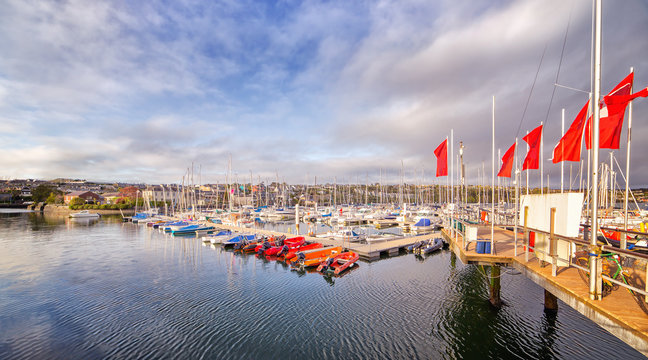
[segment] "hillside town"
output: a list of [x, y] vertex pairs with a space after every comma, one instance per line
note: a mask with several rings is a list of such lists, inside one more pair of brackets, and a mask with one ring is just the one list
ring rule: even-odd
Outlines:
[[[40, 202], [49, 204], [70, 205], [76, 198], [81, 199], [84, 204], [107, 205], [123, 204], [122, 208], [131, 208], [138, 205], [142, 206], [144, 202], [164, 202], [172, 204], [179, 200], [180, 193], [193, 190], [196, 206], [204, 208], [225, 208], [230, 205], [230, 194], [232, 206], [259, 206], [270, 205], [291, 206], [296, 204], [307, 205], [359, 204], [382, 203], [437, 203], [448, 196], [446, 187], [437, 185], [405, 184], [386, 185], [376, 184], [291, 184], [273, 182], [267, 185], [262, 182], [258, 184], [249, 183], [190, 185], [166, 184], [108, 183], [94, 182], [81, 179], [65, 179], [60, 178], [51, 180], [27, 179], [13, 179], [0, 182], [0, 206], [5, 205], [25, 206]], [[455, 196], [457, 201], [489, 203], [490, 190], [488, 186], [470, 185], [461, 190], [456, 185]], [[514, 187], [503, 186], [498, 189], [498, 202], [508, 202], [514, 195]], [[631, 190], [638, 204], [648, 202], [648, 189], [641, 188]], [[623, 198], [622, 191], [618, 190], [615, 196], [618, 200]], [[540, 192], [540, 189], [528, 189], [532, 193]], [[548, 192], [559, 191], [555, 189], [544, 189]]]

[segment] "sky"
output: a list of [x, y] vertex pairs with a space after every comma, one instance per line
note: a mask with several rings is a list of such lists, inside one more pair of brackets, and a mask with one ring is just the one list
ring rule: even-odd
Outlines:
[[[495, 146], [503, 154], [513, 142], [544, 121], [543, 185], [560, 186], [560, 167], [548, 160], [561, 135], [561, 111], [564, 107], [566, 129], [587, 100], [591, 82], [591, 56], [592, 0], [507, 0], [249, 1], [245, 0], [203, 1], [78, 1], [0, 0], [0, 178], [78, 178], [105, 182], [179, 183], [193, 165], [195, 183], [225, 182], [231, 156], [232, 180], [301, 183], [400, 182], [401, 168], [405, 182], [446, 184], [446, 178], [434, 178], [436, 163], [433, 151], [453, 130], [455, 151], [463, 141], [467, 183], [478, 183], [484, 168], [488, 184], [491, 177], [492, 102], [495, 96]], [[635, 67], [635, 89], [648, 86], [648, 0], [603, 1], [602, 92], [607, 93]], [[648, 99], [634, 101], [631, 186], [648, 186]], [[626, 131], [620, 149], [613, 152], [615, 158], [625, 170]], [[540, 170], [528, 170], [531, 185], [539, 184]], [[575, 183], [579, 163], [567, 163]], [[599, 155], [609, 163], [609, 150], [603, 150]], [[501, 163], [496, 153], [495, 173]], [[517, 153], [521, 163], [526, 151]]]

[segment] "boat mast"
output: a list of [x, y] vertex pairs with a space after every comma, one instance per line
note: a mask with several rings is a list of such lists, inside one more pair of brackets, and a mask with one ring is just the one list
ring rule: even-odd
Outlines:
[[231, 152], [229, 155], [228, 165], [227, 186], [229, 205], [229, 210], [230, 214], [232, 212], [233, 204], [233, 192], [230, 184], [232, 180], [231, 174], [232, 170], [232, 161]]

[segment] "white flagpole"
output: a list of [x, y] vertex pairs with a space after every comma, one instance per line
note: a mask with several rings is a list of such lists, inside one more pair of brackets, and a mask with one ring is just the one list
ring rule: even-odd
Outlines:
[[[543, 138], [544, 128], [543, 126], [541, 131], [540, 138], [540, 170], [541, 190], [541, 194], [545, 193], [544, 192], [543, 168]], [[541, 120], [541, 125], [542, 127], [543, 123]]]
[[[624, 230], [627, 230], [628, 226], [628, 204], [629, 192], [630, 170], [631, 143], [632, 116], [633, 110], [632, 100], [629, 104], [628, 121], [627, 143], [626, 164], [626, 175], [625, 173], [626, 183], [624, 199]], [[623, 233], [620, 245], [622, 249], [626, 249], [627, 245], [627, 237]], [[633, 67], [631, 67], [629, 72], [633, 73], [634, 71]], [[630, 94], [632, 92], [633, 84], [631, 84]]]
[[[454, 191], [453, 171], [454, 169], [453, 163], [454, 163], [453, 158], [454, 154], [453, 153], [453, 129], [451, 129], [450, 142], [450, 158], [449, 156], [450, 162], [449, 160], [450, 166], [450, 171], [449, 175], [451, 187], [450, 188], [450, 199], [452, 204], [451, 211], [451, 219], [453, 219], [455, 210]], [[451, 227], [453, 230], [453, 234], [456, 235], [456, 231], [454, 229], [454, 224], [451, 223]]]
[[519, 189], [518, 166], [518, 158], [517, 154], [518, 146], [518, 140], [516, 136], [515, 145], [515, 150], [514, 154], [515, 164], [514, 180], [515, 192], [515, 205], [514, 212], [515, 216], [514, 223], [514, 256], [517, 257], [517, 240], [518, 232], [517, 228], [519, 216]]
[[[591, 233], [590, 244], [593, 248], [597, 246], [598, 222], [598, 181], [599, 143], [600, 99], [601, 77], [601, 24], [602, 22], [601, 7], [602, 0], [595, 0], [595, 28], [593, 82], [593, 99], [592, 104], [593, 108], [592, 131], [592, 178], [591, 225]], [[591, 300], [601, 300], [600, 288], [601, 279], [596, 276], [590, 276], [589, 291]], [[597, 274], [597, 263], [596, 254], [592, 253], [590, 256], [590, 262], [589, 266], [590, 274]]]
[[[526, 195], [529, 195], [529, 172], [527, 169], [526, 176]], [[529, 144], [525, 142], [526, 143], [527, 151], [527, 155], [530, 148]], [[530, 134], [529, 133], [527, 130], [526, 135]]]
[[[565, 160], [561, 161], [561, 185], [560, 189], [562, 194], [564, 191], [564, 161]], [[563, 107], [562, 111], [561, 138], [564, 136], [565, 131], [564, 127], [565, 125], [564, 121], [565, 119], [565, 110]], [[561, 148], [563, 156], [564, 156], [564, 147], [561, 141]], [[571, 182], [571, 178], [570, 176], [570, 180]]]
[[491, 192], [492, 196], [491, 203], [491, 239], [491, 254], [495, 253], [494, 252], [494, 217], [495, 211], [494, 207], [495, 195], [495, 97], [493, 94], [492, 101], [492, 177], [491, 186], [492, 190]]

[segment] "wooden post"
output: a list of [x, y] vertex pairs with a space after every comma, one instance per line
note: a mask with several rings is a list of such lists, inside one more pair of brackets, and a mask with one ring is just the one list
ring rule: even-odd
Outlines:
[[453, 250], [452, 252], [451, 250], [450, 257], [451, 268], [454, 269], [456, 268], [456, 255]]
[[490, 275], [490, 301], [491, 305], [499, 309], [502, 305], [501, 301], [500, 292], [501, 288], [500, 279], [500, 275], [501, 273], [499, 265], [492, 265]]
[[550, 247], [549, 251], [552, 263], [552, 276], [557, 276], [557, 240], [554, 235], [555, 218], [556, 208], [552, 207], [550, 210]]
[[526, 243], [525, 250], [525, 261], [528, 262], [529, 260], [529, 234], [527, 226], [528, 222], [528, 206], [525, 206], [524, 211], [524, 225], [525, 245]]
[[557, 311], [558, 309], [558, 301], [556, 296], [552, 294], [547, 290], [545, 288], [544, 292], [545, 298], [545, 311]]

